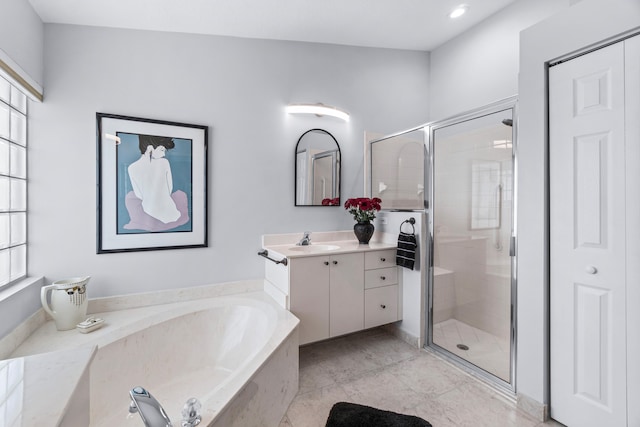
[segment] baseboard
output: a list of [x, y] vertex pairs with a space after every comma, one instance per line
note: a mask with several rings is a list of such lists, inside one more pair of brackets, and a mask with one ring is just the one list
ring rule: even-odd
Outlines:
[[420, 341], [419, 337], [417, 337], [403, 330], [399, 326], [399, 322], [383, 325], [382, 327], [383, 329], [398, 338], [412, 346], [416, 348], [421, 348]]
[[521, 410], [533, 417], [537, 420], [543, 422], [549, 420], [549, 409], [548, 405], [541, 403], [536, 400], [518, 392], [517, 397], [517, 407]]

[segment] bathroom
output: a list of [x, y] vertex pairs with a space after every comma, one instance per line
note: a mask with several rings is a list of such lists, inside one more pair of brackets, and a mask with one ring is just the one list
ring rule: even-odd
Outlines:
[[[26, 0], [8, 0], [2, 5], [0, 49], [45, 89], [45, 102], [29, 104], [29, 277], [45, 276], [8, 295], [4, 290], [0, 304], [0, 336], [4, 336], [40, 308], [40, 285], [60, 278], [90, 273], [89, 298], [171, 290], [211, 284], [264, 279], [264, 261], [256, 255], [263, 234], [316, 232], [352, 229], [353, 221], [343, 208], [294, 207], [294, 150], [297, 139], [310, 128], [324, 128], [339, 141], [342, 158], [342, 200], [363, 195], [366, 164], [363, 154], [364, 132], [385, 135], [464, 112], [510, 96], [527, 94], [517, 74], [523, 69], [519, 40], [520, 31], [557, 14], [570, 21], [571, 9], [595, 1], [517, 0], [455, 39], [429, 51], [385, 49], [57, 24], [43, 24]], [[96, 111], [209, 125], [209, 166], [208, 247], [183, 250], [96, 254]], [[539, 231], [543, 228], [542, 155], [534, 143], [522, 148], [519, 222], [533, 225], [522, 231], [520, 252], [518, 308], [518, 394], [530, 403], [548, 404], [545, 299], [543, 289], [544, 243]], [[293, 102], [322, 102], [347, 109], [352, 116], [348, 123], [322, 118], [285, 115], [284, 106]], [[401, 222], [403, 214], [389, 213], [391, 224]], [[424, 333], [420, 320], [411, 335]], [[532, 112], [523, 107], [519, 112], [521, 118]], [[619, 33], [615, 28], [600, 39]]]

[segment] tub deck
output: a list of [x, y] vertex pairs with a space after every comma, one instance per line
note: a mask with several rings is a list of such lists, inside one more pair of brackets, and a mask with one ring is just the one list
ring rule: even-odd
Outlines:
[[[73, 364], [75, 371], [83, 372], [91, 365], [91, 387], [92, 403], [91, 426], [139, 426], [141, 422], [139, 415], [127, 418], [127, 410], [129, 403], [129, 390], [137, 385], [144, 386], [163, 404], [173, 423], [179, 425], [182, 406], [189, 397], [197, 397], [203, 403], [203, 426], [214, 425], [233, 400], [289, 338], [294, 337], [297, 357], [297, 327], [299, 320], [282, 308], [265, 293], [260, 291], [119, 310], [91, 314], [106, 320], [102, 328], [87, 334], [82, 334], [74, 330], [66, 331], [56, 331], [54, 321], [47, 321], [39, 327], [12, 352], [11, 358], [40, 357], [45, 365], [64, 359]], [[204, 363], [195, 356], [211, 341], [196, 327], [184, 332], [180, 323], [173, 326], [169, 336], [156, 332], [159, 337], [153, 347], [161, 341], [171, 351], [160, 348], [146, 348], [145, 337], [172, 320], [180, 322], [180, 318], [193, 319], [192, 314], [209, 310], [234, 306], [253, 307], [267, 311], [276, 320], [271, 336], [244, 361], [239, 372], [231, 373], [224, 363]], [[156, 360], [175, 362], [169, 373], [153, 384], [132, 384], [126, 387], [118, 387], [116, 402], [101, 404], [93, 399], [97, 387], [104, 387], [103, 382], [109, 381], [110, 371], [119, 372], [119, 361], [114, 361], [111, 350], [116, 345], [120, 348], [138, 347], [159, 354]], [[86, 387], [90, 380], [80, 375], [63, 381], [75, 391]], [[35, 409], [42, 401], [25, 389], [24, 404]], [[58, 419], [69, 418], [69, 405], [62, 401], [57, 409]], [[78, 361], [73, 362], [65, 356], [70, 351], [76, 354], [89, 354], [84, 364]], [[45, 383], [53, 385], [61, 379], [43, 380], [41, 376], [39, 387]], [[180, 372], [183, 356], [188, 370]], [[297, 392], [297, 369], [293, 386]], [[53, 422], [39, 425], [66, 425]], [[156, 372], [152, 378], [163, 376]], [[161, 351], [167, 351], [166, 357]], [[114, 386], [109, 383], [106, 388]]]

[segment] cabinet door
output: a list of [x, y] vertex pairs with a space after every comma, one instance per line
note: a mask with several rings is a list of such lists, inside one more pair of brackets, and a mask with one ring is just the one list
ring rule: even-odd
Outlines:
[[365, 328], [369, 328], [397, 321], [398, 320], [398, 285], [387, 286], [367, 289], [365, 295]]
[[331, 257], [330, 289], [329, 293], [330, 299], [330, 336], [336, 336], [360, 330], [364, 328], [364, 253], [353, 253], [349, 254], [337, 255]]
[[329, 338], [329, 281], [330, 269], [329, 256], [314, 256], [312, 257], [298, 258], [290, 260], [290, 311], [300, 319], [299, 334], [300, 345]]

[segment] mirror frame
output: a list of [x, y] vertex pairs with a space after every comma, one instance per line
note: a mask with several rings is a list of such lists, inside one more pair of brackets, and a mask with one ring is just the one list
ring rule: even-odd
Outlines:
[[[332, 207], [341, 206], [341, 184], [342, 178], [341, 151], [340, 146], [336, 138], [329, 132], [323, 129], [318, 128], [314, 128], [306, 131], [300, 136], [296, 144], [294, 152], [294, 206], [307, 207]], [[297, 160], [298, 148], [305, 135], [313, 131], [325, 133], [336, 143], [338, 157], [336, 161], [337, 170], [336, 175], [337, 180], [336, 191], [338, 199], [338, 205], [307, 204], [297, 204], [298, 182], [297, 176], [298, 170], [298, 164]]]

